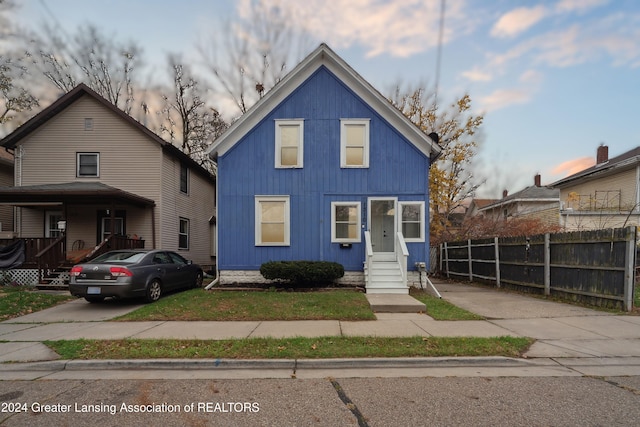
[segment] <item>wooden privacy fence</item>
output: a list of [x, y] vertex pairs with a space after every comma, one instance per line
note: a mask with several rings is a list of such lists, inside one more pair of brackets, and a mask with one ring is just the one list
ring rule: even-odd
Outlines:
[[471, 281], [479, 279], [494, 283], [499, 287], [508, 287], [582, 301], [595, 305], [621, 308], [628, 311], [632, 310], [635, 278], [636, 227], [629, 227], [621, 229], [611, 229], [539, 235], [527, 237], [493, 238], [440, 244], [440, 271], [448, 277], [463, 277]]

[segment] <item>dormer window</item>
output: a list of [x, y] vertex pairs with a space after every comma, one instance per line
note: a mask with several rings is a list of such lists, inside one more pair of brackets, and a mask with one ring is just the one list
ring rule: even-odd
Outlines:
[[304, 122], [300, 119], [294, 120], [276, 120], [275, 131], [275, 168], [303, 168], [304, 128]]

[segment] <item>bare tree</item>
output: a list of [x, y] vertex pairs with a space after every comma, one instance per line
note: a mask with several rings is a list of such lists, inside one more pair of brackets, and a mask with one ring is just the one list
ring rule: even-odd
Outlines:
[[[29, 91], [24, 83], [24, 77], [29, 70], [25, 64], [28, 60], [28, 56], [23, 53], [19, 53], [5, 48], [0, 42], [0, 93], [0, 124], [6, 123], [13, 119], [22, 112], [30, 111], [39, 105], [38, 99]], [[14, 27], [11, 19], [9, 15], [16, 7], [12, 1], [0, 0], [0, 41], [7, 42], [15, 41], [16, 36]]]
[[252, 7], [247, 11], [247, 15], [239, 22], [227, 24], [223, 31], [218, 30], [205, 42], [198, 46], [206, 67], [211, 73], [214, 85], [221, 96], [227, 97], [237, 109], [241, 116], [270, 89], [278, 83], [287, 73], [289, 64], [296, 64], [309, 49], [309, 38], [305, 32], [291, 25], [291, 20], [283, 8], [252, 3]]
[[68, 92], [82, 81], [99, 94], [127, 113], [131, 112], [134, 99], [134, 78], [135, 72], [141, 64], [141, 48], [133, 42], [119, 43], [115, 38], [104, 35], [94, 25], [79, 28], [75, 35], [71, 36], [49, 25], [43, 25], [43, 33], [31, 35], [30, 47], [35, 66], [59, 91]]
[[169, 55], [169, 62], [170, 68], [173, 75], [173, 93], [172, 97], [164, 96], [165, 105], [162, 111], [164, 121], [161, 130], [168, 135], [172, 143], [180, 144], [184, 152], [210, 171], [214, 173], [214, 166], [206, 153], [206, 147], [228, 127], [217, 110], [208, 106], [206, 102], [206, 91], [192, 73], [190, 67], [182, 64], [180, 58], [175, 55]]

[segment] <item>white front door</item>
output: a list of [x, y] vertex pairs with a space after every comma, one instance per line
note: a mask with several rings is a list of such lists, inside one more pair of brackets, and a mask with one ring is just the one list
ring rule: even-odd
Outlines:
[[397, 200], [394, 198], [369, 198], [368, 220], [369, 228], [374, 256], [379, 260], [395, 260], [395, 252], [396, 218], [395, 216]]

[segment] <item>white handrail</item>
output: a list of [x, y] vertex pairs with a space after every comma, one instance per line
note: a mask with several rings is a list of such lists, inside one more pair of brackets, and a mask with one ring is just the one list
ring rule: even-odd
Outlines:
[[364, 233], [366, 251], [365, 266], [366, 271], [365, 278], [366, 281], [365, 286], [369, 285], [371, 278], [371, 271], [373, 260], [373, 250], [372, 246], [371, 241], [370, 231], [366, 230]]
[[409, 254], [402, 232], [397, 232], [395, 241], [396, 251], [396, 259], [399, 264], [401, 269], [403, 285], [407, 288], [407, 261]]

